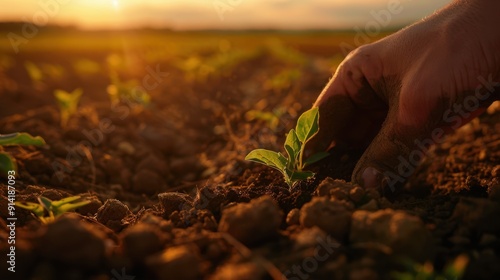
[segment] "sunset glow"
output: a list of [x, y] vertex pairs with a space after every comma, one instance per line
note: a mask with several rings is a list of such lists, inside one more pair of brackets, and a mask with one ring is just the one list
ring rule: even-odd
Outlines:
[[114, 28], [125, 28], [146, 26], [155, 27], [170, 27], [176, 29], [207, 28], [233, 29], [240, 28], [267, 28], [290, 29], [325, 28], [352, 28], [371, 19], [372, 14], [385, 9], [389, 5], [396, 3], [402, 7], [401, 13], [394, 14], [391, 19], [390, 25], [399, 25], [411, 22], [431, 13], [435, 10], [447, 4], [451, 0], [424, 0], [420, 1], [400, 0], [312, 0], [308, 1], [296, 0], [242, 0], [238, 1], [218, 0], [171, 0], [167, 1], [155, 0], [59, 0], [20, 0], [9, 4], [9, 9], [1, 9], [0, 14], [0, 21], [36, 21], [37, 15], [48, 14], [49, 24], [67, 24], [76, 25], [85, 29]]

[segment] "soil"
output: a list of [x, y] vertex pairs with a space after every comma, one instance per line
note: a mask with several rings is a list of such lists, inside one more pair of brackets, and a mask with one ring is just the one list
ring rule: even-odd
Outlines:
[[[109, 82], [106, 75], [97, 74], [82, 76], [70, 70], [64, 80], [31, 81], [20, 62], [6, 72], [0, 85], [0, 133], [21, 131], [42, 136], [48, 144], [47, 148], [7, 147], [7, 151], [17, 159], [19, 170], [16, 180], [16, 201], [35, 201], [41, 195], [54, 200], [79, 194], [92, 202], [46, 226], [25, 210], [16, 207], [16, 274], [8, 273], [6, 261], [1, 262], [0, 279], [282, 279], [388, 279], [398, 272], [407, 272], [426, 262], [424, 271], [443, 271], [449, 263], [466, 262], [463, 279], [500, 279], [500, 223], [496, 222], [500, 214], [500, 111], [492, 110], [448, 136], [444, 142], [433, 148], [401, 191], [396, 194], [382, 195], [347, 182], [362, 151], [333, 149], [329, 157], [314, 166], [315, 178], [289, 189], [277, 171], [242, 160], [250, 150], [259, 147], [281, 150], [280, 144], [300, 113], [310, 106], [330, 76], [329, 72], [310, 63], [302, 66], [300, 79], [280, 90], [269, 90], [262, 86], [270, 72], [290, 67], [266, 51], [240, 62], [238, 66], [200, 80], [190, 80], [177, 68], [168, 63], [159, 63], [168, 76], [151, 93], [153, 105], [149, 107], [125, 104], [112, 108], [104, 91]], [[79, 110], [66, 127], [61, 129], [58, 108], [50, 93], [57, 88], [72, 90], [74, 85], [81, 85], [84, 91]], [[16, 59], [42, 63], [63, 56], [57, 63], [68, 70], [70, 58], [85, 57], [105, 62], [106, 52], [54, 54], [49, 51], [19, 55]], [[0, 251], [3, 259], [9, 252], [7, 223], [7, 180], [2, 179], [0, 185]], [[275, 128], [260, 120], [248, 120], [244, 115], [250, 110], [271, 111], [279, 107], [286, 109]], [[305, 55], [312, 60], [325, 51], [309, 49]], [[147, 65], [137, 52], [138, 68]], [[128, 73], [130, 77], [141, 78], [141, 73]]]

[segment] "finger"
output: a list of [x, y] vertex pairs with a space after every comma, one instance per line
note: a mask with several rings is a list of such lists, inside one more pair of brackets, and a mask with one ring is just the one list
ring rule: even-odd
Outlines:
[[[334, 141], [338, 138], [338, 133], [344, 130], [346, 125], [346, 120], [352, 119], [355, 114], [355, 109], [354, 105], [348, 96], [339, 93], [335, 93], [319, 99], [314, 106], [319, 107], [319, 125], [320, 129], [318, 133], [308, 144], [308, 149], [316, 151], [326, 151], [331, 145], [335, 145]], [[327, 88], [332, 89], [330, 85]]]
[[431, 146], [442, 142], [444, 135], [457, 129], [482, 113], [498, 97], [496, 88], [487, 93], [483, 93], [480, 97], [487, 96], [482, 100], [477, 96], [475, 91], [468, 91], [455, 95], [459, 98], [451, 100], [449, 95], [429, 90], [439, 88], [437, 80], [425, 78], [426, 83], [416, 80], [405, 84], [400, 95], [393, 94], [394, 98], [390, 100], [391, 106], [386, 120], [383, 124], [381, 129], [361, 158], [356, 166], [351, 180], [364, 186], [364, 187], [395, 191], [397, 186], [405, 182], [412, 174]]
[[425, 78], [426, 84], [417, 78], [403, 84], [400, 91], [396, 87], [391, 91], [387, 93], [390, 108], [382, 127], [358, 162], [352, 174], [352, 181], [358, 183], [367, 188], [376, 188], [385, 191], [393, 191], [410, 177], [431, 146], [441, 141], [446, 132], [444, 128], [443, 114], [450, 105], [450, 99], [442, 98], [440, 93], [432, 90], [438, 88], [438, 80]]
[[[355, 167], [351, 180], [367, 188], [374, 188], [386, 190], [388, 188], [394, 191], [397, 185], [404, 182], [413, 172], [419, 161], [423, 158], [424, 154], [420, 149], [414, 149], [415, 145], [413, 139], [409, 135], [408, 128], [401, 127], [394, 121], [396, 113], [390, 112], [380, 131], [369, 146]], [[412, 135], [416, 134], [426, 134], [422, 131], [413, 131]]]
[[333, 145], [347, 145], [353, 147], [366, 147], [376, 134], [387, 113], [387, 107], [386, 102], [382, 100], [373, 88], [368, 79], [375, 80], [373, 73], [377, 72], [377, 67], [373, 66], [372, 60], [359, 51], [340, 65], [332, 79], [318, 98], [314, 106], [319, 107], [320, 119], [320, 131], [308, 145], [308, 149], [316, 151], [324, 150]]
[[[319, 132], [311, 141], [311, 147], [315, 147], [316, 150], [326, 150], [329, 146], [340, 145], [351, 147], [365, 148], [371, 141], [379, 130], [384, 119], [387, 113], [385, 107], [378, 110], [369, 109], [352, 100], [349, 95], [341, 94], [335, 94], [314, 104], [319, 108], [319, 123], [320, 128]], [[359, 90], [365, 95], [374, 95], [367, 91]]]

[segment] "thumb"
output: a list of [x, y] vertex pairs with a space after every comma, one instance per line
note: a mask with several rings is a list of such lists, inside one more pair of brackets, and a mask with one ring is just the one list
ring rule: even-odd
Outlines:
[[436, 128], [430, 132], [427, 126], [418, 127], [401, 125], [398, 121], [396, 109], [389, 111], [388, 115], [381, 129], [358, 162], [353, 172], [352, 181], [360, 184], [366, 188], [378, 188], [385, 192], [390, 190], [394, 192], [397, 186], [403, 183], [411, 176], [431, 145], [440, 140], [425, 136], [432, 134], [440, 139], [446, 133], [440, 128]]

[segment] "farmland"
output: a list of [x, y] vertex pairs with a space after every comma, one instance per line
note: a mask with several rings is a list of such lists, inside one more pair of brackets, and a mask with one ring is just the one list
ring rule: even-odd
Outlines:
[[[44, 138], [44, 147], [8, 146], [2, 149], [16, 159], [18, 169], [15, 179], [15, 201], [36, 203], [42, 196], [54, 201], [77, 195], [89, 203], [46, 224], [21, 207], [15, 207], [15, 275], [7, 270], [8, 263], [1, 261], [1, 279], [127, 279], [123, 275], [140, 279], [401, 279], [489, 279], [499, 275], [500, 227], [495, 221], [500, 213], [499, 122], [500, 114], [497, 103], [482, 116], [450, 135], [432, 150], [401, 191], [381, 194], [349, 183], [352, 171], [362, 151], [333, 149], [328, 157], [312, 166], [316, 176], [289, 187], [279, 172], [244, 160], [252, 149], [264, 148], [282, 152], [286, 134], [295, 124], [301, 113], [309, 109], [346, 53], [344, 46], [356, 46], [356, 34], [349, 32], [200, 31], [184, 32], [150, 30], [85, 32], [69, 29], [45, 30], [13, 49], [6, 33], [0, 35], [0, 135], [23, 131]], [[10, 181], [0, 176], [0, 251], [3, 258], [13, 250], [7, 243], [9, 232], [8, 212]], [[64, 101], [72, 96], [75, 107], [71, 111]], [[374, 41], [388, 32], [369, 39]]]

